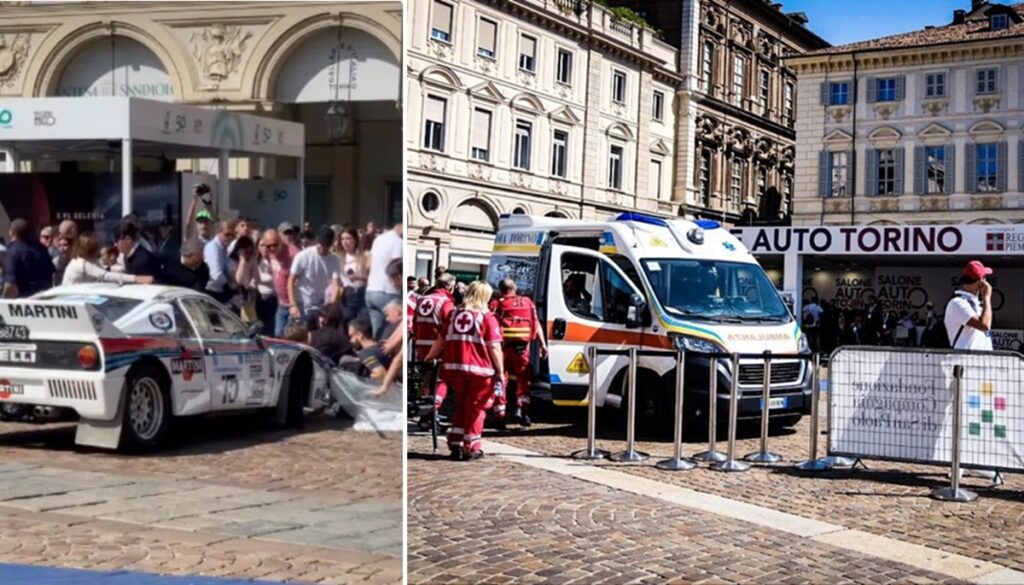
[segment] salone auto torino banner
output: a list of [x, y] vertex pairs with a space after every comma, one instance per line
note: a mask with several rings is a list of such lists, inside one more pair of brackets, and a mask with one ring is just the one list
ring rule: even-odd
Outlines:
[[866, 348], [840, 348], [830, 361], [829, 410], [829, 453], [834, 455], [943, 464], [951, 462], [953, 422], [953, 374], [955, 365], [963, 365], [961, 412], [961, 460], [963, 465], [991, 469], [1024, 470], [1024, 357], [1019, 354], [878, 350]]
[[753, 254], [811, 254], [902, 255], [909, 254], [970, 255], [1001, 255], [1024, 252], [1024, 225], [992, 225], [817, 226], [774, 228], [736, 228], [731, 230]]

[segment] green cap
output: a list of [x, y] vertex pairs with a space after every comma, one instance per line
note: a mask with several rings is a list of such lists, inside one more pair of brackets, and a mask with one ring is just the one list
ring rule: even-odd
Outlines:
[[203, 209], [196, 213], [195, 219], [198, 221], [203, 220], [213, 221], [213, 217], [209, 210]]

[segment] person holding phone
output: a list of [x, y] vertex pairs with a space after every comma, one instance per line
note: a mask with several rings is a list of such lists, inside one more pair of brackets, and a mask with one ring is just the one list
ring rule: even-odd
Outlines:
[[991, 338], [992, 316], [991, 298], [992, 288], [986, 277], [993, 274], [993, 270], [985, 266], [979, 261], [973, 259], [964, 268], [960, 281], [961, 285], [947, 304], [945, 313], [944, 322], [953, 350], [984, 351], [991, 351], [993, 347]]

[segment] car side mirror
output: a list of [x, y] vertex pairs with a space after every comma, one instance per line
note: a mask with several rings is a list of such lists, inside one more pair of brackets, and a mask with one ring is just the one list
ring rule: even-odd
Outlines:
[[646, 309], [646, 301], [638, 294], [634, 293], [630, 299], [630, 305], [627, 310], [626, 322], [625, 324], [627, 328], [638, 328], [643, 326], [643, 319]]

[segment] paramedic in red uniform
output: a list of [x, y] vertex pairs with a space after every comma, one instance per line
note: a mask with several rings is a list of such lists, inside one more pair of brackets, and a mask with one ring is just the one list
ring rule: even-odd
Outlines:
[[[517, 295], [517, 284], [513, 279], [505, 278], [499, 284], [499, 298], [491, 303], [491, 309], [502, 328], [504, 364], [508, 379], [509, 391], [507, 395], [516, 399], [516, 412], [514, 420], [524, 426], [530, 426], [531, 422], [526, 411], [529, 404], [532, 379], [532, 369], [530, 365], [530, 344], [536, 340], [540, 346], [540, 355], [543, 360], [547, 354], [547, 348], [543, 333], [543, 328], [539, 320], [535, 305], [529, 297]], [[505, 419], [506, 397], [502, 396], [496, 400], [495, 410], [499, 428]]]
[[[441, 337], [443, 325], [455, 308], [452, 292], [455, 286], [455, 277], [448, 273], [442, 273], [437, 278], [435, 287], [419, 297], [416, 306], [412, 334], [415, 341], [415, 360], [420, 361], [426, 361], [426, 356], [437, 339]], [[435, 412], [440, 408], [447, 394], [447, 386], [443, 380], [438, 379], [435, 391]]]
[[471, 284], [466, 291], [463, 304], [453, 312], [444, 327], [445, 336], [435, 342], [425, 359], [443, 358], [442, 374], [455, 395], [456, 403], [455, 415], [447, 438], [453, 460], [473, 460], [482, 457], [481, 440], [487, 409], [492, 399], [504, 393], [503, 382], [504, 376], [501, 344], [502, 334], [497, 320], [487, 307], [493, 292], [488, 284], [479, 281]]

